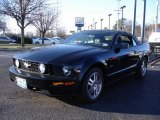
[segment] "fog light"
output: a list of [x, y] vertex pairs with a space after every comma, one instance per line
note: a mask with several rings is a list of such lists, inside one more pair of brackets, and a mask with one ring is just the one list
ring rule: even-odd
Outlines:
[[64, 82], [52, 82], [52, 85], [56, 85], [54, 86], [60, 85], [64, 85]]
[[20, 67], [20, 63], [18, 59], [16, 59], [15, 61], [15, 65], [18, 69]]
[[67, 76], [71, 75], [71, 70], [69, 66], [64, 66], [63, 68], [63, 72], [65, 76]]
[[63, 85], [68, 86], [75, 85], [77, 83], [73, 82], [52, 82], [52, 85], [58, 86], [59, 85]]
[[76, 84], [74, 83], [76, 82], [65, 82], [65, 84], [63, 85], [70, 86]]
[[42, 74], [46, 72], [45, 71], [46, 69], [44, 64], [40, 64], [39, 66], [39, 70]]

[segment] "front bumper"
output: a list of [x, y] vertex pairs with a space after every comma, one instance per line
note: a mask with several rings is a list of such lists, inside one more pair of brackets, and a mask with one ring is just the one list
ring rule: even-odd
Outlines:
[[[32, 87], [40, 89], [49, 90], [54, 90], [52, 91], [56, 90], [57, 92], [57, 90], [68, 91], [78, 90], [79, 89], [79, 85], [80, 85], [78, 81], [78, 78], [76, 76], [68, 77], [62, 76], [46, 75], [35, 73], [27, 72], [20, 70], [18, 70], [18, 69], [14, 67], [10, 67], [9, 69], [9, 73], [11, 81], [16, 82], [16, 77], [18, 77], [26, 80], [27, 86], [27, 88], [31, 88]], [[53, 82], [73, 82], [76, 84], [72, 85], [53, 85]]]

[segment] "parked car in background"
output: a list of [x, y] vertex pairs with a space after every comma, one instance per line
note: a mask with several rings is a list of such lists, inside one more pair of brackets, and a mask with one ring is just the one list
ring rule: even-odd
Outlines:
[[[148, 40], [146, 36], [144, 36], [143, 42], [148, 42]], [[137, 37], [137, 40], [140, 42], [142, 42], [142, 38], [141, 37]]]
[[149, 36], [149, 40], [148, 41], [150, 45], [151, 49], [154, 54], [160, 54], [160, 30], [156, 30], [158, 31], [152, 32], [153, 33]]
[[153, 33], [149, 36], [149, 40], [148, 41], [150, 45], [154, 45], [159, 44], [160, 46], [160, 30], [159, 30], [155, 32], [151, 32]]
[[16, 43], [16, 40], [11, 39], [8, 37], [4, 36], [0, 36], [0, 43], [3, 44], [12, 44]]
[[63, 40], [59, 37], [55, 37], [51, 38], [55, 41], [57, 42], [55, 43], [61, 43], [62, 41]]
[[[59, 44], [60, 43], [60, 39], [58, 38], [44, 38], [44, 44]], [[42, 44], [42, 38], [35, 38], [37, 39], [32, 39], [32, 43], [35, 44]]]
[[16, 35], [12, 35], [11, 38], [12, 39], [16, 41], [16, 43], [21, 43], [21, 37], [20, 37]]

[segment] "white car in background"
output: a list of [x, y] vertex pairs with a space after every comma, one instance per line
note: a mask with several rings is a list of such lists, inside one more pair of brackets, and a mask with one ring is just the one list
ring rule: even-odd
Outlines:
[[62, 41], [63, 40], [59, 37], [52, 37], [54, 38], [49, 38], [51, 39], [57, 43], [61, 43]]
[[[59, 44], [60, 43], [60, 39], [62, 38], [56, 37], [54, 38], [44, 38], [44, 44]], [[37, 39], [32, 39], [32, 43], [35, 44], [42, 44], [42, 38], [35, 38]]]
[[160, 29], [159, 31], [153, 32], [152, 33], [149, 37], [148, 43], [149, 42], [151, 44], [155, 44], [160, 43]]

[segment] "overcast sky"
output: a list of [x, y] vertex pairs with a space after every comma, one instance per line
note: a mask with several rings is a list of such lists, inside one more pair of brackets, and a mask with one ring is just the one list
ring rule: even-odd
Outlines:
[[[93, 18], [95, 23], [96, 21], [97, 23], [97, 29], [100, 29], [100, 19], [104, 18], [103, 19], [103, 27], [108, 27], [108, 14], [112, 13], [111, 20], [111, 27], [114, 25], [118, 18], [117, 12], [115, 10], [119, 9], [118, 8], [118, 0], [58, 0], [59, 2], [59, 8], [61, 13], [60, 17], [60, 21], [59, 23], [61, 27], [64, 27], [67, 31], [68, 32], [72, 30], [76, 31], [75, 22], [75, 17], [84, 17], [85, 24], [85, 29], [88, 29], [88, 25], [89, 27], [92, 23], [93, 25]], [[147, 1], [146, 12], [146, 23], [153, 23], [155, 20], [155, 8], [156, 0], [145, 0]], [[119, 7], [123, 6], [124, 5], [127, 7], [125, 8], [124, 9], [124, 18], [131, 20], [133, 19], [133, 14], [134, 0], [121, 0], [120, 3]], [[137, 0], [137, 23], [141, 24], [142, 23], [143, 11], [143, 0]], [[16, 26], [16, 22], [11, 19], [9, 19], [8, 22], [8, 28], [15, 32], [19, 32], [19, 28]], [[26, 30], [26, 32], [30, 31], [31, 30], [29, 26]], [[121, 13], [119, 17], [121, 18]], [[33, 31], [35, 30], [34, 28]]]

